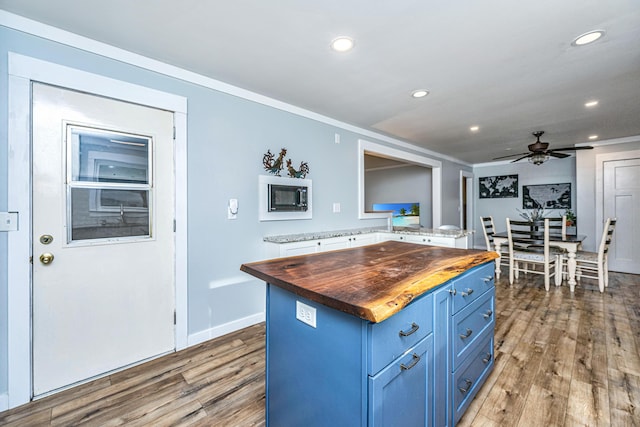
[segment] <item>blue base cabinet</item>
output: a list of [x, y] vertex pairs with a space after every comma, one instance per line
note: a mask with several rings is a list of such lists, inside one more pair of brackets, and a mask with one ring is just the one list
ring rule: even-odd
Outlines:
[[[379, 323], [373, 323], [328, 307], [272, 285], [267, 285], [266, 404], [267, 427], [356, 426], [442, 426], [455, 424], [477, 392], [493, 365], [493, 261], [474, 268], [415, 300], [400, 312]], [[298, 301], [315, 310], [315, 327], [297, 319]], [[458, 345], [456, 335], [466, 335], [469, 328], [472, 332]]]

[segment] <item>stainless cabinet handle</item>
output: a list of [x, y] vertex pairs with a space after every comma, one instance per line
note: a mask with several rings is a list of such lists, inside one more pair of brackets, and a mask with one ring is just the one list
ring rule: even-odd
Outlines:
[[473, 294], [474, 290], [470, 288], [467, 288], [466, 292], [461, 292], [461, 294], [463, 297], [468, 296], [472, 294]]
[[452, 290], [447, 291], [451, 294], [455, 296], [457, 294], [457, 290], [455, 289], [450, 289]]
[[485, 362], [485, 364], [492, 360], [492, 356], [491, 353], [487, 353], [485, 357], [482, 360], [484, 364]]
[[483, 316], [485, 319], [491, 317], [493, 313], [491, 309], [488, 309], [486, 313], [483, 314]]
[[467, 328], [465, 334], [461, 334], [459, 335], [461, 339], [465, 339], [471, 336], [473, 331], [471, 329]]
[[410, 364], [406, 365], [402, 364], [400, 364], [401, 371], [408, 370], [409, 370], [415, 366], [420, 360], [420, 356], [415, 353], [412, 356], [412, 360]]
[[484, 278], [483, 279], [484, 282], [488, 282], [493, 281], [494, 277], [490, 276], [488, 276]]
[[468, 379], [464, 379], [466, 386], [466, 388], [460, 387], [459, 386], [459, 390], [461, 393], [465, 393], [468, 392], [470, 388], [473, 383], [472, 381]]
[[418, 325], [414, 322], [413, 321], [411, 326], [412, 326], [410, 330], [405, 332], [405, 331], [400, 330], [399, 334], [401, 337], [405, 337], [410, 335], [414, 333], [419, 329], [419, 325]]

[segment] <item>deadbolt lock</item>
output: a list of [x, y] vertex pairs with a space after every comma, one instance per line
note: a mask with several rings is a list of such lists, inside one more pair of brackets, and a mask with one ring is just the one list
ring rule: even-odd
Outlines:
[[50, 264], [53, 260], [54, 259], [54, 255], [50, 253], [42, 253], [39, 258], [42, 264], [46, 265]]
[[46, 245], [50, 244], [53, 240], [53, 236], [45, 234], [45, 235], [40, 236], [40, 239], [39, 239], [41, 243]]

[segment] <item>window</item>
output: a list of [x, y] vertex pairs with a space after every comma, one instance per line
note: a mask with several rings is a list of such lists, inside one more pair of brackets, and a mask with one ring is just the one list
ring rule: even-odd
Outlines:
[[67, 129], [67, 218], [68, 242], [102, 239], [117, 240], [125, 238], [151, 238], [152, 158], [152, 138], [143, 136], [68, 124]]

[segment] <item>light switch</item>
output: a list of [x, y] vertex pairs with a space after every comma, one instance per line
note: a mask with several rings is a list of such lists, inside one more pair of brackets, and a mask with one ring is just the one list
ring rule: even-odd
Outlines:
[[18, 231], [18, 212], [0, 212], [0, 231]]
[[339, 202], [335, 202], [334, 204], [333, 202], [333, 213], [340, 213], [341, 211], [341, 204]]
[[228, 219], [237, 219], [238, 209], [238, 200], [236, 199], [229, 199], [228, 206]]

